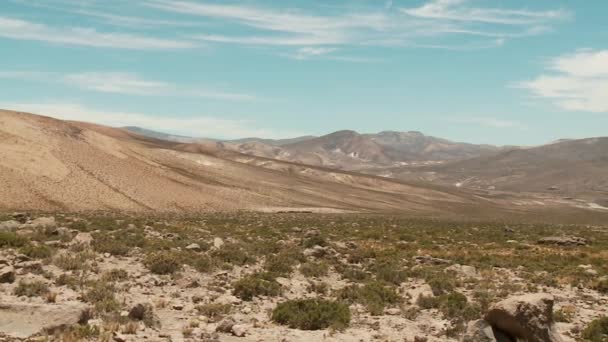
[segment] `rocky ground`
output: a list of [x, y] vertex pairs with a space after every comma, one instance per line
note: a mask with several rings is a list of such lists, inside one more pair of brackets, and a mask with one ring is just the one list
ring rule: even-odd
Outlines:
[[594, 226], [518, 224], [418, 220], [405, 217], [345, 214], [254, 214], [213, 214], [197, 217], [132, 217], [124, 216], [15, 213], [0, 215], [0, 341], [438, 341], [607, 341], [608, 333], [608, 251], [608, 227]]

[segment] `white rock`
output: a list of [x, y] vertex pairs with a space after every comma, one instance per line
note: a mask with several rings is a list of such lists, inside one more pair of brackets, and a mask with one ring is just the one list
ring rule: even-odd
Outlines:
[[247, 327], [244, 325], [237, 324], [232, 326], [232, 333], [233, 335], [239, 337], [245, 337], [248, 331]]
[[221, 238], [217, 237], [215, 237], [213, 243], [214, 247], [219, 249], [220, 248], [224, 245], [224, 241]]

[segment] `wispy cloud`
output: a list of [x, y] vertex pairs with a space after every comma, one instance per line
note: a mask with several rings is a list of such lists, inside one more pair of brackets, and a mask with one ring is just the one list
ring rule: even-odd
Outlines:
[[495, 8], [485, 8], [468, 6], [469, 0], [433, 0], [419, 7], [402, 9], [402, 12], [415, 17], [429, 19], [435, 19], [468, 22], [477, 22], [493, 24], [510, 25], [535, 25], [558, 19], [562, 19], [568, 17], [569, 13], [563, 10], [536, 11], [524, 10], [518, 10]]
[[552, 22], [567, 17], [566, 11], [557, 10], [537, 11], [470, 7], [465, 0], [433, 0], [417, 8], [407, 8], [395, 9], [396, 5], [390, 1], [376, 8], [371, 8], [364, 13], [343, 10], [337, 13], [318, 15], [296, 9], [283, 8], [279, 9], [237, 5], [225, 5], [186, 1], [148, 0], [143, 4], [154, 9], [192, 16], [199, 16], [219, 21], [224, 25], [249, 28], [250, 33], [238, 36], [228, 35], [222, 32], [194, 35], [194, 38], [209, 42], [249, 45], [267, 45], [293, 47], [299, 47], [297, 51], [282, 55], [290, 56], [299, 56], [301, 49], [322, 46], [333, 48], [343, 46], [368, 45], [434, 47], [442, 45], [433, 41], [437, 37], [458, 35], [472, 37], [464, 44], [470, 47], [479, 46], [483, 48], [501, 46], [507, 40], [550, 32]]
[[102, 48], [113, 48], [135, 50], [161, 50], [184, 49], [193, 48], [197, 46], [193, 41], [166, 39], [126, 33], [104, 32], [100, 32], [92, 28], [74, 27], [54, 27], [44, 24], [6, 17], [0, 16], [0, 37], [17, 40], [23, 40], [38, 41], [55, 44], [71, 45]]
[[258, 98], [254, 95], [188, 87], [179, 86], [163, 81], [148, 80], [141, 77], [134, 73], [114, 72], [88, 72], [65, 74], [49, 72], [15, 71], [0, 72], [0, 79], [11, 79], [46, 82], [51, 83], [62, 83], [82, 89], [105, 93], [110, 93], [128, 95], [151, 96], [193, 97], [232, 101], [253, 101]]
[[78, 103], [68, 102], [46, 102], [44, 103], [0, 103], [0, 108], [45, 115], [64, 120], [69, 120], [89, 122], [116, 127], [131, 126], [137, 126], [169, 133], [198, 137], [203, 137], [229, 139], [241, 138], [245, 136], [255, 136], [273, 138], [284, 138], [301, 135], [300, 133], [284, 131], [278, 132], [263, 128], [256, 127], [256, 123], [249, 120], [225, 119], [203, 115], [192, 116], [182, 115], [178, 117], [173, 115], [169, 116], [165, 115], [161, 116], [135, 112], [114, 111], [88, 107]]
[[521, 82], [513, 86], [528, 90], [536, 97], [550, 99], [557, 106], [565, 110], [592, 112], [608, 112], [608, 50], [589, 50], [585, 49], [550, 60], [546, 67], [548, 73], [539, 76], [532, 80]]

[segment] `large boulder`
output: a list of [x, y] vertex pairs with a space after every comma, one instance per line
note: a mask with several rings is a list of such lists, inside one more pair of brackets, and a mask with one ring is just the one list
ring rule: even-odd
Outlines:
[[17, 230], [21, 225], [19, 222], [12, 220], [8, 221], [5, 221], [0, 223], [0, 232], [13, 232]]
[[463, 337], [462, 342], [516, 342], [515, 338], [509, 336], [505, 333], [491, 326], [487, 321], [483, 320], [476, 320], [468, 323], [466, 331]]
[[57, 331], [81, 323], [85, 323], [89, 316], [89, 311], [87, 306], [81, 303], [67, 303], [59, 305], [53, 304], [6, 303], [0, 303], [0, 335], [3, 334], [13, 338], [27, 338], [33, 335], [41, 333], [47, 333], [52, 334]]
[[528, 294], [509, 298], [498, 303], [492, 306], [484, 318], [491, 326], [504, 332], [516, 339], [522, 339], [528, 342], [561, 342], [562, 340], [554, 327], [553, 314], [554, 297], [549, 294], [544, 294]]

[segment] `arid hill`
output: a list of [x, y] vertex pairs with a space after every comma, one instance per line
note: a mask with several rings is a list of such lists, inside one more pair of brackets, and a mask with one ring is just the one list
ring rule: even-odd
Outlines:
[[342, 210], [386, 210], [431, 213], [439, 209], [452, 211], [461, 206], [494, 205], [491, 201], [480, 200], [465, 192], [450, 192], [373, 177], [325, 170], [308, 167], [300, 172], [289, 172], [289, 164], [276, 163], [275, 167], [264, 167], [256, 158], [225, 150], [218, 151], [216, 143], [194, 144], [171, 142], [145, 137], [125, 130], [78, 122], [66, 122], [42, 116], [0, 110], [0, 208], [8, 209], [68, 210], [189, 211], [234, 210], [239, 209], [267, 210], [271, 208], [328, 208]]

